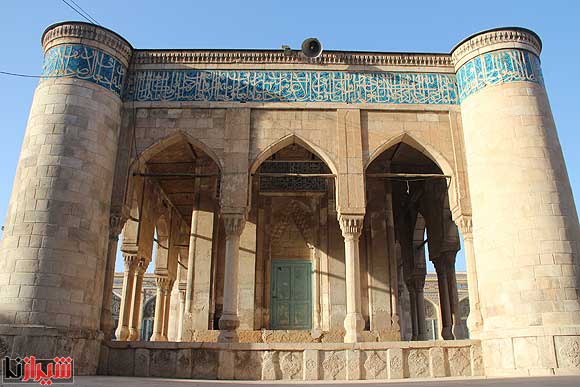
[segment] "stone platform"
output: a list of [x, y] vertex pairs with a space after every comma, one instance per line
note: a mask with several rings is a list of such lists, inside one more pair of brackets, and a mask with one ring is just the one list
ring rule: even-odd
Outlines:
[[390, 342], [372, 342], [352, 344], [336, 343], [195, 343], [169, 342], [108, 342], [103, 345], [99, 362], [99, 374], [113, 376], [157, 377], [174, 378], [244, 380], [359, 380], [479, 376], [483, 374], [483, 365], [480, 342], [476, 340], [457, 340], [453, 341]]

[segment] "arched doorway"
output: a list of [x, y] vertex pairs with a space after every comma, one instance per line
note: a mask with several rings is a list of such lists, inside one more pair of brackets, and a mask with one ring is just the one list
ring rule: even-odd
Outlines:
[[292, 330], [329, 329], [331, 323], [328, 308], [324, 309], [321, 294], [329, 292], [328, 261], [328, 222], [332, 223], [334, 232], [339, 237], [338, 223], [334, 206], [334, 175], [331, 168], [311, 149], [294, 136], [272, 147], [275, 151], [266, 158], [258, 157], [252, 169], [252, 204], [249, 219], [257, 225], [256, 264], [255, 276], [256, 280], [255, 303], [256, 308], [255, 328]]

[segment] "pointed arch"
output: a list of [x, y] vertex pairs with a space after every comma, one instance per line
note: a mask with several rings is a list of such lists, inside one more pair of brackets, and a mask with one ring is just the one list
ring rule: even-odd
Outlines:
[[131, 163], [131, 171], [133, 171], [140, 166], [144, 164], [154, 156], [165, 149], [180, 142], [185, 142], [190, 144], [202, 151], [215, 162], [221, 172], [223, 169], [222, 163], [219, 156], [206, 144], [183, 131], [179, 130], [149, 146], [138, 155]]
[[389, 139], [379, 146], [369, 157], [365, 166], [365, 171], [377, 157], [379, 157], [382, 153], [398, 143], [403, 143], [420, 152], [440, 168], [444, 175], [451, 176], [447, 189], [448, 193], [450, 207], [453, 208], [459, 202], [457, 176], [454, 169], [447, 159], [437, 150], [433, 147], [423, 143], [407, 132], [404, 132]]
[[327, 166], [333, 174], [337, 175], [338, 171], [334, 162], [324, 151], [317, 146], [295, 134], [289, 134], [279, 139], [270, 145], [255, 158], [250, 167], [250, 174], [254, 174], [263, 162], [277, 152], [286, 147], [293, 144], [299, 145], [319, 157]]
[[365, 171], [372, 163], [379, 156], [386, 150], [399, 143], [403, 143], [413, 148], [421, 153], [432, 161], [442, 170], [445, 175], [454, 176], [454, 171], [451, 165], [443, 155], [434, 148], [432, 146], [424, 144], [408, 133], [404, 132], [396, 136], [392, 137], [379, 146], [370, 156], [365, 166]]

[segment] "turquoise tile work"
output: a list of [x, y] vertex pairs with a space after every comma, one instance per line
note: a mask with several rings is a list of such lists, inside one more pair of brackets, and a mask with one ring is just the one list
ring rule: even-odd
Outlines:
[[42, 74], [45, 77], [71, 77], [88, 81], [99, 85], [121, 96], [124, 83], [126, 76], [126, 70], [122, 63], [114, 57], [100, 50], [85, 45], [77, 44], [75, 45], [61, 45], [51, 48], [45, 55]]
[[282, 71], [248, 70], [148, 70], [131, 73], [128, 81], [127, 90], [122, 92], [127, 70], [118, 59], [100, 50], [80, 44], [55, 46], [46, 53], [42, 73], [46, 77], [73, 77], [97, 84], [131, 101], [148, 102], [220, 101], [237, 102], [319, 102], [389, 104], [455, 104], [487, 86], [516, 81], [530, 81], [543, 84], [539, 58], [528, 51], [512, 49], [487, 53], [470, 60], [461, 67], [457, 74], [438, 73], [383, 72], [325, 71], [286, 70]]
[[457, 81], [460, 101], [462, 101], [471, 95], [488, 86], [503, 83], [507, 83], [519, 81], [529, 81], [544, 85], [539, 58], [534, 54], [525, 50], [507, 49], [483, 54], [472, 59], [464, 64], [457, 73]]
[[131, 75], [127, 92], [126, 99], [138, 101], [210, 101], [267, 102], [327, 102], [350, 103], [415, 104], [457, 104], [457, 92], [454, 74], [425, 73], [380, 72], [310, 71], [271, 71], [183, 70], [137, 71]]

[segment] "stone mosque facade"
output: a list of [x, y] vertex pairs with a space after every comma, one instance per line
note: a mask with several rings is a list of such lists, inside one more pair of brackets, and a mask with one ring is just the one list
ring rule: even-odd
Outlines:
[[[541, 40], [533, 31], [512, 27], [483, 31], [462, 41], [447, 54], [326, 51], [312, 59], [295, 50], [137, 50], [120, 35], [96, 25], [66, 21], [49, 27], [42, 36], [44, 54], [43, 74], [33, 98], [0, 247], [0, 352], [10, 356], [34, 354], [37, 358], [72, 355], [77, 374], [261, 380], [389, 379], [450, 376], [580, 374], [580, 233], [577, 214], [540, 67]], [[455, 265], [461, 237], [464, 245], [468, 302], [462, 304]], [[114, 291], [117, 249], [121, 250], [125, 270]], [[426, 274], [426, 258], [434, 264], [436, 276]], [[428, 289], [436, 289], [437, 304], [429, 302]], [[151, 335], [141, 341], [144, 321]]]

